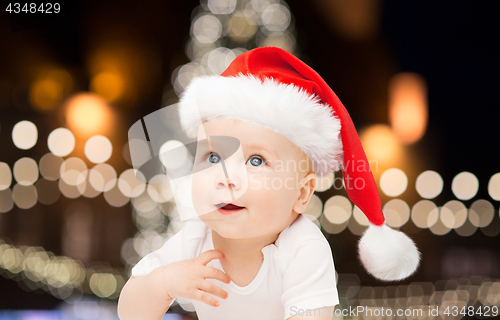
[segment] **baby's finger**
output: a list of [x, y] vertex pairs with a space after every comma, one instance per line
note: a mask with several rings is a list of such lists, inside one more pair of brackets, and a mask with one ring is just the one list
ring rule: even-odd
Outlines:
[[206, 304], [215, 307], [217, 307], [221, 304], [217, 300], [211, 297], [205, 292], [199, 289], [195, 295], [195, 300], [197, 300]]
[[228, 293], [216, 285], [208, 281], [204, 280], [203, 280], [198, 288], [208, 293], [212, 294], [221, 298], [225, 299], [228, 297]]
[[222, 252], [218, 250], [209, 250], [202, 253], [196, 258], [194, 259], [205, 265], [209, 262], [214, 259], [220, 259], [224, 258], [224, 256]]
[[228, 275], [221, 270], [220, 269], [206, 266], [203, 271], [202, 274], [203, 277], [206, 278], [216, 279], [222, 282], [226, 283], [230, 283], [230, 279]]

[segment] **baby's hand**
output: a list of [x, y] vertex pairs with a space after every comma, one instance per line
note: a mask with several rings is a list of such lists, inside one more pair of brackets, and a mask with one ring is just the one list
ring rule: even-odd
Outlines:
[[171, 299], [176, 298], [182, 298], [201, 301], [202, 302], [215, 307], [218, 307], [220, 303], [206, 293], [210, 293], [224, 299], [228, 298], [228, 293], [212, 283], [206, 280], [206, 278], [216, 279], [226, 283], [230, 282], [229, 277], [222, 271], [216, 268], [206, 266], [211, 260], [224, 258], [223, 252], [216, 250], [209, 250], [200, 254], [197, 258], [180, 261], [169, 264], [163, 267], [163, 284], [167, 294]]

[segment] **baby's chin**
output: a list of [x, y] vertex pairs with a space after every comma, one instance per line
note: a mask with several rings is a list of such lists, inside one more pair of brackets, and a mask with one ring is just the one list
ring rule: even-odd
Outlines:
[[211, 219], [209, 214], [206, 214], [199, 217], [207, 226], [218, 234], [222, 237], [228, 239], [244, 239], [248, 238], [248, 237], [240, 224], [234, 222], [228, 221]]

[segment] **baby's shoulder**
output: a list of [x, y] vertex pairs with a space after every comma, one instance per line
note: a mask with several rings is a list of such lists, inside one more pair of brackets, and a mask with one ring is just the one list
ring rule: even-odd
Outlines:
[[276, 242], [279, 251], [291, 253], [306, 245], [324, 244], [328, 244], [328, 242], [319, 228], [310, 220], [304, 215], [300, 214], [291, 225], [281, 232]]

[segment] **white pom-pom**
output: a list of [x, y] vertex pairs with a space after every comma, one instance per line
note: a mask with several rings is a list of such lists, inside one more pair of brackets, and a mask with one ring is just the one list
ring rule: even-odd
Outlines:
[[367, 271], [378, 279], [387, 281], [400, 280], [406, 278], [415, 272], [419, 264], [420, 254], [414, 243], [408, 236], [401, 232], [392, 229], [385, 224], [381, 226], [370, 225], [360, 240], [358, 245], [360, 259]]

